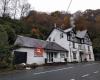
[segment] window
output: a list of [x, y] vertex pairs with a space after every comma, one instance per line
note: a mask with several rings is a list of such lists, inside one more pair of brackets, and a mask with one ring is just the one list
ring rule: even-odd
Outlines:
[[89, 59], [91, 59], [91, 54], [89, 54]]
[[84, 43], [84, 39], [81, 39], [81, 43]]
[[53, 54], [55, 59], [56, 57], [57, 59], [57, 53], [55, 52]]
[[90, 51], [90, 46], [88, 46], [88, 51]]
[[73, 42], [73, 48], [75, 48], [75, 42]]
[[73, 52], [73, 59], [77, 59], [76, 54], [76, 52]]
[[81, 48], [81, 45], [78, 46], [80, 51]]
[[66, 57], [68, 57], [68, 52], [66, 52]]
[[70, 40], [70, 36], [68, 35], [67, 34], [67, 39]]
[[60, 56], [61, 58], [65, 58], [65, 54], [63, 53], [61, 53]]
[[71, 39], [71, 35], [68, 31], [67, 35], [67, 39], [70, 40]]
[[51, 41], [51, 37], [49, 37], [49, 41]]
[[62, 32], [60, 35], [60, 39], [64, 37]]
[[37, 57], [43, 57], [43, 52], [45, 51], [41, 48], [35, 48], [34, 51], [34, 56]]
[[83, 49], [81, 44], [80, 46], [79, 44], [79, 50], [82, 50]]
[[78, 43], [81, 43], [83, 41], [81, 39], [77, 38]]
[[52, 40], [55, 41], [55, 38]]
[[79, 39], [79, 43], [81, 43], [81, 39]]
[[83, 41], [81, 38], [81, 43], [82, 45]]

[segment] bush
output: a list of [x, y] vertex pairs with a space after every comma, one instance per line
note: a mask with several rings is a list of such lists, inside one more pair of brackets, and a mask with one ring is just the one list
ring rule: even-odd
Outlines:
[[39, 66], [37, 65], [39, 64], [34, 63], [32, 64], [28, 64], [20, 63], [22, 64], [18, 64], [14, 65], [14, 69], [20, 70], [25, 69], [28, 67], [29, 68], [34, 69]]
[[38, 65], [37, 63], [32, 63], [34, 64], [27, 64], [27, 67], [29, 67], [33, 69], [39, 66]]
[[22, 64], [21, 64], [14, 65], [14, 68], [17, 69], [25, 69], [26, 67], [26, 65]]
[[8, 64], [6, 63], [0, 63], [0, 69], [4, 69], [8, 68]]

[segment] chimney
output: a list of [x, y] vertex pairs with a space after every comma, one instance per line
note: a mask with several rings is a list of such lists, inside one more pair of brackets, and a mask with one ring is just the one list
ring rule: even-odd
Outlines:
[[54, 26], [56, 29], [57, 26], [55, 22]]
[[75, 25], [74, 22], [75, 24], [74, 16], [73, 14], [70, 18], [70, 23], [71, 27], [73, 27], [74, 29]]
[[75, 25], [75, 20], [76, 20], [80, 17], [78, 16], [82, 16], [82, 13], [79, 11], [75, 13], [70, 17], [70, 23], [71, 27], [73, 27], [74, 29]]

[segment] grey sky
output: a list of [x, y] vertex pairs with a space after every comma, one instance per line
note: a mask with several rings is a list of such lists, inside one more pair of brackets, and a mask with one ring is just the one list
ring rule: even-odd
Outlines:
[[[57, 10], [62, 11], [67, 11], [68, 3], [69, 5], [70, 0], [28, 0], [28, 1], [32, 6], [33, 9], [38, 11], [47, 12], [52, 12]], [[70, 7], [69, 12], [73, 13], [79, 10], [83, 11], [87, 9], [99, 9], [100, 7], [100, 0], [73, 0], [73, 1]]]

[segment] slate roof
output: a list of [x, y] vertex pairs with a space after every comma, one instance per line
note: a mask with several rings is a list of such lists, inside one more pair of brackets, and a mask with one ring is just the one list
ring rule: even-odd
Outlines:
[[84, 38], [87, 32], [87, 30], [82, 30], [84, 31], [77, 31], [76, 36], [76, 37], [80, 38]]
[[71, 27], [72, 28], [65, 29], [64, 32], [67, 32], [72, 31], [73, 28]]
[[68, 51], [59, 45], [53, 42], [46, 41], [33, 38], [22, 36], [18, 35], [14, 45], [17, 45], [18, 44], [22, 47], [37, 48], [39, 48], [39, 47], [43, 48], [47, 50], [51, 50], [62, 51]]
[[[76, 35], [75, 33], [76, 37], [80, 38], [84, 38], [87, 32], [87, 30], [79, 31], [80, 30], [76, 31]], [[63, 31], [66, 32], [66, 33], [71, 31], [74, 30], [73, 27], [70, 28]]]

